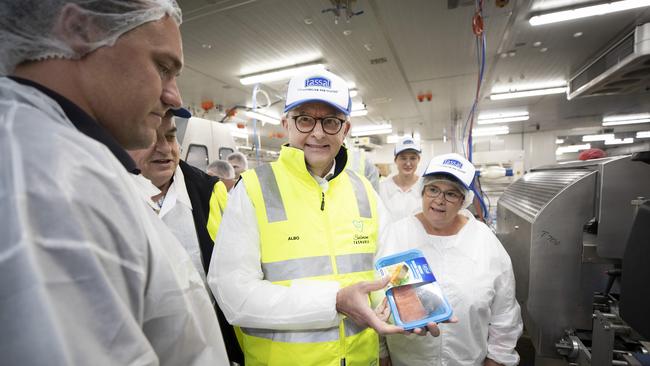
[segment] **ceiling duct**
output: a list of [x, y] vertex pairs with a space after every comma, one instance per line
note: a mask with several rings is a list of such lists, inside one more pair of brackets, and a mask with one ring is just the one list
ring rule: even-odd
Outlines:
[[620, 40], [570, 78], [567, 93], [568, 99], [579, 97], [599, 95], [628, 94], [650, 90], [650, 22], [635, 27], [635, 29]]

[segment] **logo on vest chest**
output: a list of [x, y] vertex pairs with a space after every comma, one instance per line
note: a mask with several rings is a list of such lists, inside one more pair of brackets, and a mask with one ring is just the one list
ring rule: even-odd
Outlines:
[[370, 243], [369, 238], [369, 236], [365, 235], [355, 234], [353, 237], [353, 244], [356, 245], [361, 245], [368, 244]]
[[288, 236], [287, 240], [290, 241], [299, 241], [300, 239], [301, 238], [297, 235], [292, 235], [294, 236]]

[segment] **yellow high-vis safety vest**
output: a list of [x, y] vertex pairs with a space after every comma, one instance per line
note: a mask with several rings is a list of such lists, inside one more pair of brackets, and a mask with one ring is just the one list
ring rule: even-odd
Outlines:
[[[343, 287], [365, 280], [374, 280], [373, 262], [378, 233], [377, 206], [376, 197], [370, 184], [366, 179], [346, 169], [329, 181], [327, 192], [323, 192], [319, 185], [306, 169], [303, 150], [283, 146], [278, 161], [242, 173], [245, 187], [255, 209], [260, 236], [261, 265], [265, 279], [275, 284], [289, 286], [293, 280], [303, 279], [337, 281]], [[372, 328], [358, 326], [350, 319], [345, 319], [336, 327], [325, 329], [303, 330], [281, 330], [241, 328], [239, 334], [247, 366], [268, 365], [335, 366], [378, 365], [378, 336]]]
[[210, 198], [209, 209], [209, 214], [207, 224], [207, 230], [213, 242], [216, 238], [218, 231], [227, 202], [228, 194], [227, 188], [223, 182], [221, 180], [215, 184]]

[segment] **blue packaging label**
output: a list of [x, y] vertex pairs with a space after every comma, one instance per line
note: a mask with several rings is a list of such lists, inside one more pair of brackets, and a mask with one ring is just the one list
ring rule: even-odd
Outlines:
[[382, 267], [381, 266], [378, 270], [381, 276], [390, 276], [390, 281], [387, 287], [387, 289], [394, 287], [412, 284], [436, 282], [436, 280], [424, 257], [418, 257]]

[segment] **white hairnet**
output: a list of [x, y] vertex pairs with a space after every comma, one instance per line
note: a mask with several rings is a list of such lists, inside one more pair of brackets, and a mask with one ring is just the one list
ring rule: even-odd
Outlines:
[[[78, 59], [100, 47], [113, 45], [120, 36], [144, 23], [157, 20], [169, 15], [180, 25], [182, 21], [181, 11], [175, 0], [1, 0], [0, 5], [0, 75], [10, 74], [18, 64], [27, 61], [53, 58]], [[75, 14], [79, 21], [71, 31], [62, 32], [61, 20], [64, 15]], [[74, 46], [69, 38], [72, 33], [74, 37]]]
[[423, 177], [423, 181], [422, 188], [424, 193], [424, 188], [428, 185], [439, 181], [443, 181], [456, 186], [459, 191], [464, 195], [464, 200], [461, 208], [466, 208], [470, 206], [474, 199], [474, 192], [468, 189], [457, 179], [450, 175], [446, 174], [434, 174], [432, 175], [427, 175]]

